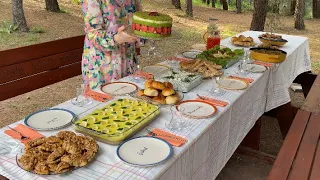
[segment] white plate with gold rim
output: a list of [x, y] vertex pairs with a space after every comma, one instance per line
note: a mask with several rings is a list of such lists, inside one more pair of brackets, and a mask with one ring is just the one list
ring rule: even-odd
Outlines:
[[155, 75], [159, 75], [159, 74], [167, 72], [171, 70], [171, 68], [167, 66], [158, 64], [154, 65], [152, 65], [144, 67], [142, 70], [147, 73], [149, 73]]
[[261, 73], [267, 70], [268, 69], [264, 66], [256, 64], [247, 64], [246, 66], [246, 70], [253, 73]]
[[218, 86], [221, 88], [229, 90], [242, 90], [247, 88], [248, 87], [248, 83], [242, 80], [237, 79], [228, 77], [224, 77], [226, 78], [220, 78], [217, 82]]
[[184, 116], [197, 119], [209, 118], [215, 114], [217, 110], [215, 106], [207, 102], [200, 100], [186, 100], [177, 104], [176, 109]]
[[138, 86], [132, 83], [126, 82], [111, 82], [113, 83], [108, 83], [104, 85], [101, 86], [101, 91], [108, 94], [113, 95], [124, 95], [133, 93], [137, 91], [138, 90]]

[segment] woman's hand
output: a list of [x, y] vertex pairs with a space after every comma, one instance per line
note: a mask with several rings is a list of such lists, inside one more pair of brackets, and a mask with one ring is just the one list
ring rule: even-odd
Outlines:
[[115, 36], [114, 34], [114, 39], [117, 43], [122, 44], [126, 42], [131, 43], [135, 42], [139, 39], [138, 38], [130, 35], [125, 32], [124, 33], [125, 27], [126, 26], [121, 26], [118, 30], [118, 32]]

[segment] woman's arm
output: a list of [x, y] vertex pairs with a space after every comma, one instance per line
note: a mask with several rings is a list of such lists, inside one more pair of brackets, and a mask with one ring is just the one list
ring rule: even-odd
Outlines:
[[114, 40], [114, 36], [116, 33], [111, 32], [107, 31], [108, 27], [108, 23], [105, 23], [103, 16], [103, 14], [100, 8], [100, 0], [84, 0], [83, 7], [85, 26], [85, 33], [86, 33], [89, 40], [95, 47], [96, 48], [102, 51], [111, 51], [117, 48], [118, 48], [118, 43]]

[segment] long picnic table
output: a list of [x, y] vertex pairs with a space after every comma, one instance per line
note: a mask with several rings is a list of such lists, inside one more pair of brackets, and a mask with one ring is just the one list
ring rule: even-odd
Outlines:
[[[173, 133], [184, 137], [189, 141], [181, 147], [173, 147], [173, 156], [165, 162], [157, 166], [145, 168], [135, 167], [129, 165], [121, 161], [116, 155], [117, 146], [110, 145], [98, 142], [100, 147], [98, 154], [95, 160], [85, 167], [76, 170], [65, 175], [39, 176], [25, 171], [19, 168], [16, 163], [16, 158], [15, 154], [4, 155], [0, 156], [0, 174], [10, 179], [115, 179], [119, 180], [130, 179], [168, 179], [172, 180], [177, 179], [215, 179], [242, 141], [256, 122], [265, 112], [291, 101], [288, 90], [290, 85], [298, 75], [311, 69], [310, 60], [308, 39], [303, 37], [284, 35], [282, 36], [289, 41], [283, 49], [288, 53], [287, 58], [282, 64], [275, 65], [263, 73], [251, 73], [244, 76], [254, 79], [247, 89], [235, 91], [227, 90], [223, 90], [223, 94], [218, 97], [212, 94], [207, 90], [211, 89], [212, 80], [204, 80], [200, 85], [189, 92], [184, 94], [184, 100], [196, 98], [198, 94], [226, 101], [230, 104], [225, 107], [217, 107], [218, 111], [212, 118], [197, 120], [181, 117], [189, 126], [182, 131]], [[95, 101], [91, 104], [85, 107], [73, 106], [70, 100], [54, 107], [68, 109], [75, 113], [79, 118], [86, 116], [96, 109], [101, 108], [108, 103], [102, 103]], [[163, 106], [159, 117], [134, 136], [142, 136], [147, 134], [146, 128], [150, 129], [157, 128], [172, 132], [164, 126], [171, 119], [170, 108], [167, 106]], [[252, 36], [256, 42], [260, 42], [256, 37], [264, 32], [247, 31], [240, 34]], [[5, 145], [5, 141], [11, 138], [3, 133], [6, 128], [0, 129], [1, 146]], [[225, 70], [225, 74], [234, 74], [237, 69], [238, 63], [233, 66]], [[237, 48], [230, 44], [230, 38], [222, 40], [221, 44], [231, 48]], [[43, 135], [47, 136], [55, 134], [60, 131], [40, 131]], [[160, 64], [171, 66], [174, 70], [179, 68], [166, 60]], [[131, 76], [120, 79], [119, 81], [133, 81]], [[143, 82], [136, 83], [139, 88], [143, 88]], [[73, 130], [73, 127], [70, 126], [60, 130]], [[20, 121], [10, 125], [11, 127], [24, 122]]]

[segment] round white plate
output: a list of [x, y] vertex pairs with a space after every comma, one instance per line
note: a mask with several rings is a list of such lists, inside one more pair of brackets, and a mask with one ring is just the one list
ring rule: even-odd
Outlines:
[[129, 164], [136, 166], [154, 166], [159, 164], [167, 160], [172, 154], [173, 150], [171, 145], [165, 141], [161, 139], [153, 137], [143, 136], [144, 137], [139, 137], [131, 139], [128, 140], [119, 145], [117, 149], [117, 156], [123, 161]]
[[150, 65], [152, 66], [147, 66], [142, 69], [144, 72], [149, 73], [154, 75], [158, 75], [159, 74], [164, 73], [170, 70], [171, 69], [167, 66], [163, 65]]
[[245, 81], [240, 80], [232, 78], [220, 78], [219, 81], [217, 81], [218, 86], [221, 88], [229, 90], [239, 90], [246, 89], [248, 85]]
[[34, 129], [39, 130], [54, 130], [62, 128], [72, 123], [72, 122], [75, 118], [75, 114], [74, 113], [70, 111], [65, 109], [54, 108], [52, 109], [48, 109], [40, 111], [33, 113], [26, 117], [24, 123], [28, 126]]
[[216, 113], [217, 110], [215, 106], [206, 102], [199, 100], [185, 100], [187, 101], [183, 101], [177, 105], [177, 110], [183, 115], [189, 117], [198, 119], [211, 117], [212, 116]]
[[263, 66], [255, 64], [247, 64], [246, 67], [247, 71], [254, 73], [260, 73], [265, 71], [268, 69], [264, 66]]
[[111, 95], [123, 95], [132, 93], [138, 90], [138, 88], [135, 84], [127, 82], [111, 82], [113, 83], [108, 83], [104, 85], [101, 87], [101, 91]]
[[182, 53], [182, 57], [183, 56], [190, 59], [195, 59], [197, 55], [201, 54], [201, 51], [197, 51], [195, 50], [193, 51], [187, 51]]

